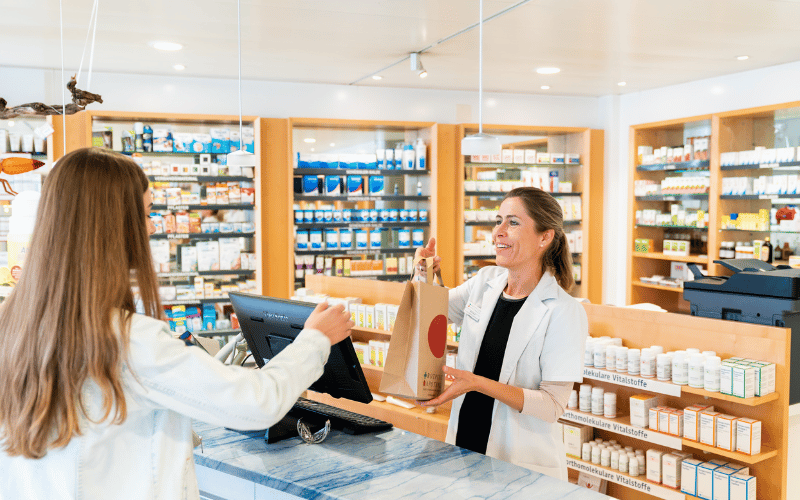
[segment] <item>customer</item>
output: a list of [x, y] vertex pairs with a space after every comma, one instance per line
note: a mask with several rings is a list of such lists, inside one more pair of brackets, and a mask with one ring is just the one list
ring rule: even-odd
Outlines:
[[[303, 390], [320, 377], [332, 345], [345, 338], [353, 324], [341, 307], [317, 306], [297, 339], [261, 371], [226, 365], [172, 337], [166, 324], [158, 319], [160, 307], [147, 233], [154, 229], [147, 217], [152, 204], [146, 176], [134, 162], [124, 156], [99, 149], [80, 149], [63, 157], [46, 178], [22, 279], [0, 309], [0, 388], [0, 498], [16, 499], [199, 498], [193, 459], [191, 419], [243, 430], [268, 428], [286, 414]], [[135, 314], [132, 280], [139, 290], [146, 315]]]
[[[563, 230], [561, 209], [553, 197], [537, 188], [517, 188], [507, 194], [501, 205], [492, 234], [497, 266], [484, 267], [471, 279], [449, 292], [449, 319], [462, 327], [456, 369], [444, 367], [445, 376], [453, 382], [439, 397], [421, 404], [435, 407], [453, 399], [446, 442], [513, 463], [563, 480], [567, 479], [565, 452], [559, 427], [555, 422], [562, 415], [574, 382], [582, 381], [584, 344], [588, 333], [587, 318], [583, 307], [565, 292], [574, 286], [570, 251]], [[417, 256], [428, 257], [435, 255], [435, 240], [431, 239], [427, 247], [418, 249]]]

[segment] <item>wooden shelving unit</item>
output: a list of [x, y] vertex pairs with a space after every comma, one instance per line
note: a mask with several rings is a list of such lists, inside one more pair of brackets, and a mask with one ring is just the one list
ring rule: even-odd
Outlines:
[[501, 137], [504, 149], [537, 149], [543, 152], [581, 154], [581, 165], [571, 165], [529, 163], [523, 164], [493, 163], [474, 163], [468, 158], [460, 154], [460, 141], [464, 136], [478, 132], [478, 124], [463, 124], [458, 126], [455, 144], [455, 174], [453, 178], [453, 205], [448, 209], [450, 213], [456, 207], [451, 241], [453, 245], [444, 255], [453, 255], [452, 263], [443, 261], [443, 266], [447, 265], [447, 275], [453, 274], [456, 285], [465, 281], [465, 261], [475, 261], [475, 265], [481, 266], [490, 264], [482, 256], [465, 256], [463, 244], [467, 235], [474, 237], [478, 230], [490, 230], [495, 221], [481, 222], [463, 222], [465, 209], [471, 207], [493, 208], [499, 205], [505, 192], [481, 192], [465, 190], [464, 183], [468, 176], [483, 170], [516, 170], [537, 167], [557, 170], [562, 174], [561, 181], [571, 181], [573, 185], [570, 193], [551, 193], [555, 196], [579, 196], [581, 200], [581, 214], [578, 220], [565, 220], [565, 231], [581, 229], [583, 233], [583, 252], [573, 256], [574, 261], [581, 264], [581, 281], [570, 293], [577, 297], [587, 298], [594, 303], [602, 303], [603, 173], [604, 144], [602, 130], [574, 127], [550, 127], [499, 125], [483, 125], [484, 132]]

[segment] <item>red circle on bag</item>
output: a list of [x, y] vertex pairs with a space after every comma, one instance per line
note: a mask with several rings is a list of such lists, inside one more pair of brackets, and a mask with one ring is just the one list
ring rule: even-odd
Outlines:
[[428, 334], [428, 341], [430, 350], [435, 357], [440, 358], [444, 355], [446, 344], [447, 336], [446, 332], [447, 328], [447, 320], [446, 316], [439, 314], [430, 323]]

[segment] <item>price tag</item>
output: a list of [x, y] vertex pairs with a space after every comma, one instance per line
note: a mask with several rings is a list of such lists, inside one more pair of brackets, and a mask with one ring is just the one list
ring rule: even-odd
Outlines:
[[40, 139], [44, 139], [51, 135], [54, 131], [53, 127], [50, 124], [46, 123], [38, 127], [33, 130], [35, 135]]

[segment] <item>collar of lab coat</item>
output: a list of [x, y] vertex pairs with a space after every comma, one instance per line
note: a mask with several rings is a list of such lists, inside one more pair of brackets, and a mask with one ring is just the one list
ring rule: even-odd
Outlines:
[[[546, 315], [549, 307], [545, 304], [545, 300], [557, 298], [557, 282], [549, 271], [545, 271], [537, 286], [528, 297], [513, 321], [503, 360], [500, 376], [498, 381], [505, 384], [509, 383], [510, 378], [524, 350]], [[508, 272], [506, 271], [487, 282], [487, 289], [483, 297], [481, 325], [482, 325], [481, 336], [485, 335], [485, 330], [498, 301], [508, 282]]]

